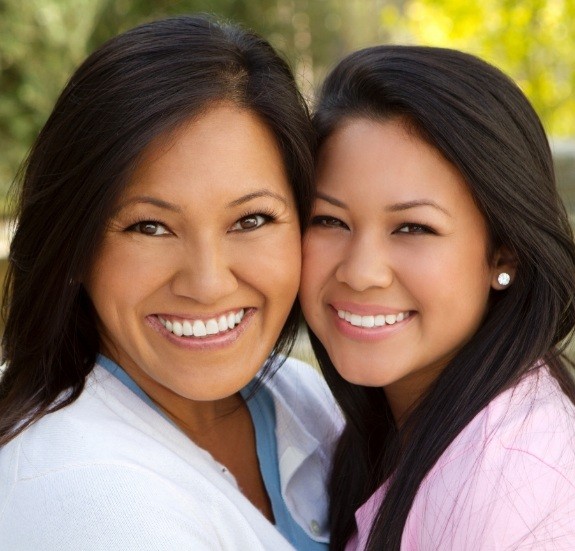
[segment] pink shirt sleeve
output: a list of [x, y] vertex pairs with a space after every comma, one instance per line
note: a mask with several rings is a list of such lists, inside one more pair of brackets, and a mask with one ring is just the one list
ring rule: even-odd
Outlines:
[[402, 542], [402, 550], [433, 550], [452, 551], [475, 550], [496, 551], [525, 549], [534, 550], [575, 550], [575, 490], [572, 480], [567, 480], [563, 474], [537, 457], [523, 451], [507, 450], [505, 457], [506, 464], [503, 470], [497, 468], [490, 470], [483, 460], [478, 463], [476, 473], [468, 473], [470, 478], [457, 480], [457, 471], [450, 470], [440, 473], [421, 488], [408, 519]]
[[[506, 551], [524, 550], [549, 551], [575, 551], [575, 409], [545, 369], [539, 378], [535, 373], [514, 389], [499, 396], [470, 423], [442, 456], [421, 484], [407, 519], [402, 538], [402, 551]], [[350, 542], [346, 551], [363, 550], [386, 488], [385, 483], [356, 513], [358, 532]]]

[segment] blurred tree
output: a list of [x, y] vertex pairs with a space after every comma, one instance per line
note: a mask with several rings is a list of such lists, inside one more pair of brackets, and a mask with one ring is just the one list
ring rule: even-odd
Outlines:
[[[338, 42], [338, 28], [325, 24], [333, 10], [334, 0], [28, 0], [0, 0], [0, 152], [0, 200], [4, 195], [36, 134], [48, 115], [59, 92], [74, 69], [93, 49], [110, 37], [145, 21], [180, 13], [209, 13], [221, 18], [237, 21], [269, 38], [273, 45], [285, 53], [296, 73], [305, 92], [310, 93], [313, 86], [314, 63], [324, 64], [331, 51], [330, 46]], [[311, 21], [323, 23], [313, 27], [318, 39], [312, 42]]]
[[92, 34], [95, 22], [103, 8], [103, 0], [76, 0], [65, 2], [54, 0], [0, 0], [0, 149], [2, 153], [0, 166], [0, 195], [14, 176], [15, 170], [49, 111], [58, 92], [72, 69], [86, 54], [88, 37]]
[[[379, 15], [389, 4], [398, 4], [398, 14], [404, 0], [322, 0], [318, 2], [309, 2], [315, 8], [309, 10], [311, 34], [314, 42], [312, 48], [314, 81], [316, 85], [322, 82], [327, 72], [340, 59], [351, 51], [374, 44], [388, 42], [393, 39], [393, 29], [382, 25]], [[324, 10], [319, 14], [318, 7], [323, 4]]]
[[334, 62], [353, 49], [381, 42], [413, 42], [456, 47], [475, 53], [499, 66], [517, 80], [533, 102], [551, 134], [559, 136], [575, 135], [575, 98], [572, 93], [575, 83], [575, 0], [369, 0], [0, 0], [0, 169], [0, 201], [14, 176], [19, 164], [49, 112], [59, 91], [75, 67], [96, 47], [108, 38], [141, 22], [179, 13], [202, 12], [237, 21], [267, 37], [274, 46], [285, 53], [306, 96], [311, 101], [313, 91]]
[[381, 26], [396, 29], [396, 38], [404, 41], [458, 48], [475, 54], [491, 62], [509, 74], [520, 86], [533, 103], [544, 122], [547, 131], [554, 136], [575, 136], [575, 47], [575, 0], [470, 0], [408, 0], [401, 6], [388, 6], [381, 11]]

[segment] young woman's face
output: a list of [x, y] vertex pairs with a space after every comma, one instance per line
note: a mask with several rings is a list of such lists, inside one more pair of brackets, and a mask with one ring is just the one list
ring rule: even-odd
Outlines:
[[303, 242], [303, 269], [300, 295], [307, 322], [323, 344], [340, 374], [351, 383], [368, 386], [384, 386], [392, 409], [400, 412], [413, 402], [478, 328], [486, 311], [488, 296], [498, 274], [488, 259], [488, 232], [485, 221], [456, 168], [400, 121], [376, 122], [363, 119], [352, 119], [334, 133], [322, 147], [318, 161], [317, 197], [312, 222]]
[[146, 391], [161, 402], [175, 395], [198, 401], [215, 400], [233, 395], [253, 378], [269, 354], [285, 322], [298, 290], [300, 267], [300, 230], [295, 202], [275, 138], [255, 114], [230, 106], [219, 106], [153, 143], [145, 152], [114, 212], [86, 285], [98, 316], [102, 351], [129, 372]]

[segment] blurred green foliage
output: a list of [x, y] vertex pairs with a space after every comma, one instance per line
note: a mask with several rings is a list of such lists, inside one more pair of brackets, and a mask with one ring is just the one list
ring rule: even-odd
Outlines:
[[513, 77], [533, 103], [538, 113], [542, 118], [548, 132], [555, 136], [575, 136], [575, 21], [575, 0], [464, 0], [413, 0], [405, 4], [403, 11], [384, 9], [382, 23], [400, 28], [409, 38], [414, 37], [417, 42], [438, 46], [447, 45], [474, 53], [499, 67]]
[[0, 0], [0, 201], [16, 174], [18, 166], [49, 113], [58, 93], [75, 67], [96, 47], [108, 38], [141, 22], [173, 14], [196, 12], [211, 13], [223, 18], [238, 21], [264, 35], [289, 59], [306, 97], [311, 98], [314, 90], [332, 64], [350, 50], [380, 42], [411, 42], [457, 47], [477, 54], [498, 65], [518, 81], [535, 105], [550, 133], [559, 136], [575, 136], [575, 99], [572, 92], [575, 82], [575, 0], [375, 0]]
[[[0, 152], [0, 198], [5, 194], [40, 127], [46, 119], [59, 92], [74, 69], [93, 49], [110, 37], [142, 22], [170, 15], [197, 12], [214, 14], [222, 19], [236, 21], [263, 34], [289, 59], [304, 90], [308, 93], [313, 87], [311, 67], [336, 57], [343, 48], [338, 46], [338, 26], [330, 23], [331, 3], [325, 0], [260, 0], [256, 1], [216, 0], [0, 0]], [[311, 34], [323, 37], [312, 48]]]

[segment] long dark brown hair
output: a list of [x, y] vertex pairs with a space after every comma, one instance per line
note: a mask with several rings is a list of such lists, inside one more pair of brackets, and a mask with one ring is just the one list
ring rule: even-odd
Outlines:
[[[256, 113], [267, 125], [277, 140], [296, 201], [301, 225], [307, 221], [312, 196], [314, 135], [306, 105], [299, 93], [287, 63], [262, 38], [241, 28], [197, 16], [181, 16], [142, 25], [110, 40], [89, 56], [71, 77], [37, 139], [26, 162], [18, 194], [17, 229], [11, 245], [8, 275], [4, 290], [3, 313], [6, 325], [2, 343], [6, 369], [0, 383], [0, 446], [41, 416], [76, 399], [99, 351], [98, 335], [90, 302], [80, 282], [91, 265], [113, 207], [141, 153], [154, 138], [199, 115], [216, 102], [227, 101]], [[272, 355], [291, 344], [298, 330], [299, 309], [295, 304]]]
[[519, 88], [499, 70], [475, 57], [448, 49], [402, 46], [379, 46], [353, 53], [338, 64], [325, 81], [314, 118], [320, 146], [342, 124], [356, 117], [380, 121], [401, 117], [460, 171], [488, 224], [492, 248], [504, 246], [517, 258], [517, 273], [511, 287], [490, 297], [488, 313], [480, 329], [458, 353], [411, 412], [404, 425], [397, 428], [382, 389], [356, 386], [346, 382], [336, 371], [326, 351], [314, 334], [309, 335], [327, 381], [345, 413], [347, 423], [337, 451], [330, 485], [332, 549], [342, 551], [355, 529], [354, 511], [393, 473], [388, 490], [370, 533], [369, 550], [399, 551], [405, 523], [422, 480], [461, 430], [497, 395], [515, 383], [527, 370], [543, 358], [571, 400], [575, 402], [575, 389], [560, 351], [575, 327], [575, 247], [570, 223], [556, 189], [552, 159], [546, 135], [535, 112]]

